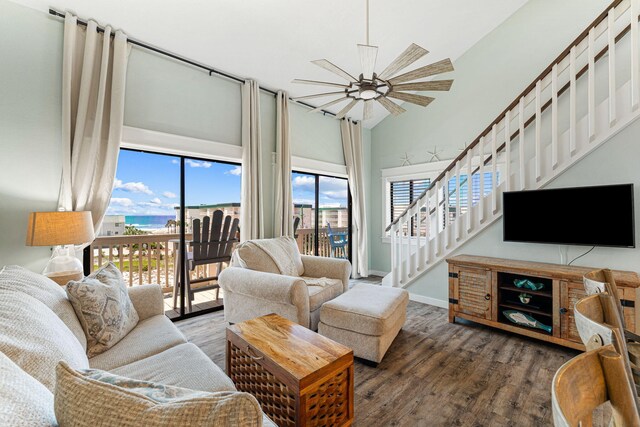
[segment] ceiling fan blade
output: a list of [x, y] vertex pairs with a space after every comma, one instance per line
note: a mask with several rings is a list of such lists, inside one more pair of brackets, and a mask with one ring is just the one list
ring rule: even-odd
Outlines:
[[309, 111], [311, 113], [320, 111], [330, 106], [334, 105], [347, 99], [346, 95], [342, 97], [332, 101], [319, 106]]
[[394, 85], [400, 83], [423, 78], [426, 77], [443, 73], [449, 72], [454, 70], [451, 60], [449, 58], [421, 67], [390, 79], [389, 82]]
[[336, 114], [336, 118], [341, 119], [356, 105], [359, 100], [360, 99], [354, 99]]
[[382, 96], [375, 99], [384, 107], [393, 115], [396, 116], [401, 114], [406, 111], [406, 110], [393, 102]]
[[408, 93], [396, 92], [392, 91], [386, 94], [387, 97], [397, 99], [425, 107], [435, 100], [436, 98], [419, 95]]
[[434, 80], [434, 81], [407, 83], [393, 85], [393, 91], [449, 91], [452, 85], [453, 80]]
[[337, 83], [320, 81], [310, 80], [298, 79], [294, 79], [291, 83], [316, 85], [327, 86], [335, 87], [348, 88], [350, 87], [350, 85]]
[[315, 94], [304, 96], [292, 98], [294, 100], [300, 100], [318, 98], [327, 96], [345, 94], [345, 91], [337, 91], [335, 92], [330, 92]]
[[363, 77], [366, 79], [372, 79], [375, 69], [378, 47], [374, 46], [358, 44], [358, 48], [362, 71]]
[[357, 82], [358, 80], [342, 69], [325, 59], [320, 59], [322, 60], [318, 60], [310, 61], [314, 64], [320, 67], [332, 72], [348, 81], [353, 82]]
[[368, 120], [372, 118], [373, 118], [373, 112], [374, 100], [365, 100], [364, 103], [363, 120]]
[[416, 44], [412, 44], [401, 54], [379, 74], [378, 78], [385, 80], [391, 77], [401, 70], [407, 67], [428, 53], [428, 51]]

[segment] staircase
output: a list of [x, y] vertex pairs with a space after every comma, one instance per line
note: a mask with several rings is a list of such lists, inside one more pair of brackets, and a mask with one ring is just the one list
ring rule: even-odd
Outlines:
[[586, 155], [638, 118], [640, 114], [640, 65], [639, 26], [640, 0], [616, 0], [548, 67], [431, 183], [430, 187], [387, 227], [391, 240], [392, 271], [383, 279], [383, 285], [405, 287], [443, 260], [451, 253], [502, 216], [502, 192], [535, 189], [543, 187]]

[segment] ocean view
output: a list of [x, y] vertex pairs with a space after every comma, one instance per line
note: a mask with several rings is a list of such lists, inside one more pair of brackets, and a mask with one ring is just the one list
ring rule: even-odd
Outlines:
[[125, 215], [125, 224], [129, 226], [133, 226], [139, 229], [144, 230], [164, 228], [169, 220], [175, 219], [175, 216], [171, 215]]

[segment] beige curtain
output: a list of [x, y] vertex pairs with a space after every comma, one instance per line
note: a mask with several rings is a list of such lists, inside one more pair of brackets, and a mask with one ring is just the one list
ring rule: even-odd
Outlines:
[[294, 233], [293, 226], [293, 210], [291, 176], [291, 162], [290, 139], [289, 113], [288, 96], [286, 92], [278, 91], [276, 98], [277, 119], [276, 124], [276, 163], [275, 192], [274, 227], [274, 233], [276, 237], [281, 236], [289, 236], [293, 237]]
[[242, 140], [243, 150], [242, 167], [240, 235], [242, 241], [264, 238], [263, 209], [262, 165], [261, 158], [262, 153], [261, 144], [260, 119], [260, 98], [259, 87], [256, 81], [247, 80], [242, 87]]
[[110, 27], [105, 28], [104, 34], [98, 33], [95, 21], [89, 21], [87, 27], [77, 25], [77, 18], [67, 13], [65, 20], [63, 57], [62, 106], [63, 169], [59, 205], [66, 210], [81, 211], [92, 211], [94, 229], [97, 233], [109, 204], [115, 176], [123, 123], [125, 83], [129, 48], [126, 37], [120, 30], [113, 34]]
[[368, 277], [368, 250], [367, 237], [366, 204], [364, 186], [364, 162], [362, 142], [362, 131], [361, 122], [354, 123], [349, 119], [343, 119], [341, 122], [341, 132], [345, 161], [347, 169], [349, 186], [352, 199], [352, 216], [353, 229], [351, 241], [352, 249], [353, 277]]

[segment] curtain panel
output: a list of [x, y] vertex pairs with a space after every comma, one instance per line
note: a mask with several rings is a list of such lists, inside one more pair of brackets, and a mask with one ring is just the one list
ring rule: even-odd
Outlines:
[[261, 159], [262, 151], [261, 143], [260, 102], [259, 86], [256, 81], [248, 80], [242, 85], [242, 144], [243, 148], [242, 167], [240, 232], [241, 241], [264, 238], [263, 188], [262, 181], [262, 163]]
[[289, 236], [293, 237], [294, 233], [293, 226], [293, 210], [291, 176], [291, 160], [290, 137], [289, 112], [288, 96], [286, 92], [278, 91], [276, 99], [277, 120], [276, 125], [276, 158], [275, 197], [274, 222], [274, 233], [276, 237], [281, 236]]
[[62, 88], [62, 128], [63, 150], [62, 176], [59, 206], [65, 210], [82, 211], [91, 211], [96, 235], [101, 224], [110, 201], [116, 170], [123, 124], [127, 62], [130, 49], [125, 34], [120, 31], [113, 33], [111, 27], [106, 27], [104, 33], [98, 33], [96, 21], [89, 21], [87, 27], [77, 26], [77, 18], [68, 13], [65, 18], [64, 34]]
[[362, 129], [361, 122], [354, 123], [351, 119], [343, 119], [341, 122], [341, 131], [342, 141], [350, 191], [352, 198], [352, 217], [353, 229], [351, 239], [353, 271], [353, 277], [368, 277], [368, 252], [367, 235], [366, 204], [364, 186], [364, 162], [362, 142]]

